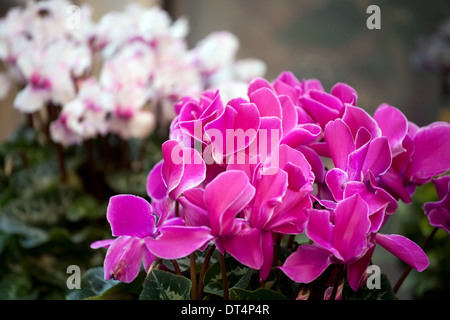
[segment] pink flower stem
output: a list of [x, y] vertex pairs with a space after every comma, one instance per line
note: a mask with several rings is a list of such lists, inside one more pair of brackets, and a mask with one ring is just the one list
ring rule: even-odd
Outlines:
[[175, 259], [171, 260], [171, 261], [174, 267], [175, 271], [177, 275], [182, 275], [180, 268], [177, 261]]
[[[393, 289], [394, 292], [397, 293], [399, 289], [412, 269], [412, 267], [408, 265], [405, 269], [403, 273], [397, 281]], [[435, 226], [423, 244], [421, 248], [425, 251], [425, 249], [429, 244], [435, 235], [439, 228]]]

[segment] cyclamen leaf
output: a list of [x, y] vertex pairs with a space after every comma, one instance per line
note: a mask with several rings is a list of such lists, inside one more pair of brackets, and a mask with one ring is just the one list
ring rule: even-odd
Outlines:
[[144, 283], [144, 287], [139, 298], [141, 300], [189, 300], [191, 288], [192, 285], [190, 280], [185, 277], [173, 274], [168, 272], [157, 270], [152, 270]]
[[[251, 279], [254, 270], [247, 267], [241, 264], [237, 261], [230, 257], [226, 257], [225, 262], [227, 273], [227, 278], [230, 291], [233, 288], [245, 289], [248, 285]], [[211, 266], [208, 270], [205, 275], [204, 282], [205, 283], [204, 292], [214, 294], [223, 297], [222, 275], [219, 261]]]

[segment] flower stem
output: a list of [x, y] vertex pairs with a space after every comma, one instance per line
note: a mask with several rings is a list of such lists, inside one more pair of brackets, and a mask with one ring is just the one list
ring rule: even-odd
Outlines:
[[171, 260], [171, 261], [174, 267], [175, 271], [177, 275], [182, 275], [180, 268], [177, 261], [175, 259]]
[[219, 251], [219, 257], [220, 267], [222, 275], [223, 296], [224, 301], [225, 300], [229, 300], [228, 279], [227, 281], [226, 267], [224, 257]]
[[[393, 290], [396, 294], [403, 283], [406, 278], [409, 274], [412, 269], [412, 267], [408, 265], [401, 276], [398, 280], [393, 289]], [[422, 246], [422, 250], [426, 250], [425, 249], [429, 244], [435, 235], [439, 228], [438, 227], [434, 227], [430, 234], [425, 241]]]
[[197, 292], [197, 296], [200, 300], [202, 298], [203, 292], [203, 286], [204, 276], [209, 265], [210, 259], [216, 247], [213, 243], [206, 254], [202, 267], [199, 277], [198, 287]]
[[197, 294], [197, 280], [195, 256], [195, 252], [192, 252], [190, 256], [190, 273], [192, 285], [191, 292], [191, 298], [192, 300], [196, 300], [198, 299]]

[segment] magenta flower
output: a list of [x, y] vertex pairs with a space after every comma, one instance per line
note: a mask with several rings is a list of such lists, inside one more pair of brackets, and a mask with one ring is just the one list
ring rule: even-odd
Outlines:
[[[346, 116], [348, 114], [352, 114], [356, 110], [351, 107], [347, 107], [346, 115], [341, 119], [332, 120], [326, 125], [324, 137], [328, 147], [330, 155], [335, 167], [327, 172], [326, 178], [326, 182], [336, 201], [342, 200], [346, 184], [350, 181], [369, 182], [371, 176], [376, 177], [383, 175], [391, 166], [391, 153], [387, 137], [379, 136], [379, 129], [365, 113], [358, 115]], [[378, 137], [373, 138], [373, 134]]]
[[356, 291], [359, 287], [371, 257], [375, 244], [379, 244], [386, 249], [419, 271], [423, 271], [429, 264], [427, 257], [420, 247], [409, 239], [399, 235], [390, 235], [374, 234], [370, 233], [371, 225], [369, 217], [369, 207], [359, 195], [356, 194], [338, 203], [334, 211], [310, 209], [306, 232], [308, 236], [314, 243], [300, 246], [297, 250], [286, 259], [285, 263], [281, 268], [292, 280], [302, 283], [308, 283], [314, 280], [322, 274], [330, 264], [344, 264], [347, 268], [347, 278], [352, 289]]
[[242, 238], [251, 233], [253, 237], [259, 235], [261, 249], [257, 251], [262, 256], [257, 258], [262, 261], [260, 272], [260, 279], [265, 280], [269, 274], [273, 264], [274, 246], [274, 240], [276, 232], [283, 235], [290, 234], [299, 234], [303, 232], [307, 219], [306, 211], [312, 207], [312, 202], [310, 196], [313, 189], [314, 175], [311, 170], [311, 167], [304, 156], [300, 152], [285, 145], [281, 145], [279, 149], [276, 153], [279, 157], [279, 168], [275, 174], [266, 175], [258, 171], [253, 182], [256, 190], [254, 199], [250, 205], [244, 211], [248, 226], [241, 235]]
[[220, 174], [203, 189], [196, 188], [188, 190], [184, 193], [184, 197], [179, 200], [184, 209], [185, 218], [187, 225], [194, 225], [207, 226], [211, 229], [211, 233], [218, 249], [222, 253], [227, 252], [237, 260], [246, 265], [257, 270], [261, 267], [262, 261], [261, 246], [259, 234], [250, 229], [246, 226], [246, 222], [241, 215], [242, 210], [248, 205], [253, 198], [255, 193], [255, 188], [250, 184], [248, 176], [244, 172], [236, 170], [230, 170]]
[[437, 122], [420, 128], [413, 123], [407, 121], [406, 117], [396, 108], [386, 105], [381, 105], [375, 112], [374, 117], [382, 131], [382, 135], [387, 137], [391, 148], [393, 158], [391, 167], [379, 178], [379, 185], [392, 194], [395, 198], [400, 199], [406, 203], [410, 203], [413, 194], [417, 186], [430, 182], [433, 178], [450, 170], [450, 155], [448, 151], [450, 147], [450, 124], [445, 122]]
[[433, 180], [440, 201], [434, 202], [429, 202], [424, 205], [425, 212], [432, 226], [441, 228], [450, 233], [450, 176], [444, 176]]
[[105, 279], [115, 279], [124, 282], [132, 282], [139, 273], [142, 261], [146, 272], [154, 260], [158, 258], [167, 259], [177, 259], [185, 256], [200, 248], [211, 239], [210, 230], [204, 227], [187, 227], [179, 217], [167, 220], [161, 225], [157, 226], [156, 218], [153, 214], [151, 205], [145, 199], [131, 195], [119, 195], [111, 197], [107, 210], [107, 218], [111, 226], [112, 234], [116, 239], [96, 241], [90, 245], [94, 249], [102, 247], [108, 248], [104, 263], [104, 271]]
[[173, 140], [167, 140], [162, 146], [163, 159], [155, 165], [149, 173], [147, 179], [147, 193], [151, 198], [157, 215], [163, 220], [170, 214], [173, 209], [175, 202], [184, 191], [197, 186], [202, 183], [205, 178], [206, 169], [205, 164], [198, 151], [191, 148], [182, 148], [178, 142]]
[[205, 145], [211, 141], [205, 141], [206, 137], [205, 132], [205, 125], [219, 117], [223, 113], [224, 107], [219, 92], [205, 91], [198, 100], [188, 97], [182, 98], [174, 107], [176, 114], [177, 114], [171, 125], [170, 136], [171, 139], [179, 141], [182, 146], [189, 147], [194, 147], [195, 141], [200, 142]]

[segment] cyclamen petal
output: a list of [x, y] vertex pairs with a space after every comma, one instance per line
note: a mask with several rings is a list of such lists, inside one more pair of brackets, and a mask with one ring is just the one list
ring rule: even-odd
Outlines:
[[152, 213], [152, 207], [148, 201], [140, 197], [132, 195], [117, 195], [110, 198], [107, 210], [107, 218], [111, 226], [113, 236], [130, 236], [142, 238], [153, 235], [155, 231], [155, 224], [156, 220]]
[[233, 103], [233, 106], [227, 105], [222, 115], [205, 126], [205, 132], [214, 148], [213, 152], [215, 161], [220, 163], [221, 159], [226, 156], [237, 152], [249, 146], [255, 138], [260, 127], [260, 117], [259, 112], [255, 104], [251, 103]]
[[408, 122], [405, 116], [398, 109], [391, 106], [387, 104], [381, 104], [377, 109], [374, 114], [374, 118], [381, 130], [383, 135], [389, 140], [389, 144], [392, 152], [392, 156], [394, 157], [404, 151], [402, 143], [408, 131]]
[[355, 258], [359, 258], [367, 247], [367, 236], [370, 226], [370, 221], [368, 215], [368, 206], [358, 194], [339, 202], [335, 211], [335, 223], [333, 235], [333, 245], [338, 251], [344, 260], [345, 263]]
[[167, 188], [163, 181], [162, 174], [163, 160], [161, 160], [151, 169], [147, 177], [146, 190], [150, 198], [160, 200], [166, 196], [167, 192]]
[[169, 196], [173, 199], [177, 198], [186, 190], [194, 187], [200, 184], [206, 177], [206, 166], [201, 156], [196, 149], [188, 148], [181, 148], [177, 141], [170, 140], [165, 142], [162, 146], [164, 160], [162, 168], [163, 181], [165, 182]]
[[255, 193], [255, 188], [249, 182], [248, 176], [242, 171], [231, 170], [220, 174], [211, 182], [206, 186], [204, 196], [204, 203], [209, 213], [211, 230], [214, 236], [233, 234], [236, 230], [235, 216], [251, 201]]
[[107, 252], [104, 263], [104, 278], [107, 280], [112, 278], [123, 282], [128, 283], [135, 279], [138, 274], [139, 273], [143, 256], [143, 250], [145, 243], [143, 239], [124, 236], [118, 238], [112, 242]]
[[413, 138], [415, 149], [411, 159], [411, 163], [408, 167], [405, 173], [405, 177], [407, 181], [416, 182], [420, 184], [428, 182], [435, 176], [446, 172], [450, 170], [450, 123], [438, 122], [425, 127], [420, 128]]
[[158, 235], [154, 238], [145, 238], [145, 245], [152, 254], [163, 259], [178, 259], [188, 255], [202, 247], [213, 238], [209, 228], [205, 227], [193, 227], [174, 225], [170, 225], [170, 220], [168, 225], [164, 225], [158, 229]]
[[277, 117], [281, 119], [282, 117], [282, 110], [280, 102], [272, 90], [264, 87], [263, 87], [251, 93], [249, 97], [250, 98], [250, 102], [254, 103], [257, 107], [259, 111], [261, 117], [273, 116]]
[[224, 238], [224, 249], [232, 256], [237, 260], [243, 264], [251, 268], [256, 269], [260, 269], [263, 263], [264, 258], [262, 249], [261, 245], [262, 241], [262, 234], [261, 230], [254, 228], [249, 228], [243, 226], [237, 234], [232, 237]]
[[433, 181], [440, 201], [434, 202], [429, 202], [424, 205], [425, 212], [432, 226], [441, 228], [450, 233], [450, 176], [443, 176]]
[[339, 119], [329, 122], [326, 126], [324, 132], [324, 137], [330, 152], [331, 157], [336, 168], [346, 171], [347, 169], [348, 156], [355, 150], [355, 143], [349, 127], [343, 120]]
[[422, 249], [415, 243], [409, 239], [403, 236], [394, 234], [388, 235], [377, 233], [375, 237], [375, 241], [380, 245], [393, 254], [415, 269], [420, 272], [426, 269], [429, 265], [429, 261], [426, 255]]
[[331, 265], [330, 252], [322, 247], [313, 244], [313, 245], [300, 245], [297, 250], [288, 257], [283, 265], [280, 269], [292, 280], [299, 283], [310, 283], [322, 274], [329, 265]]
[[347, 104], [349, 104], [355, 106], [357, 103], [358, 95], [356, 91], [350, 86], [344, 83], [338, 83], [334, 85], [330, 91], [331, 94], [336, 97], [340, 99], [342, 103]]

